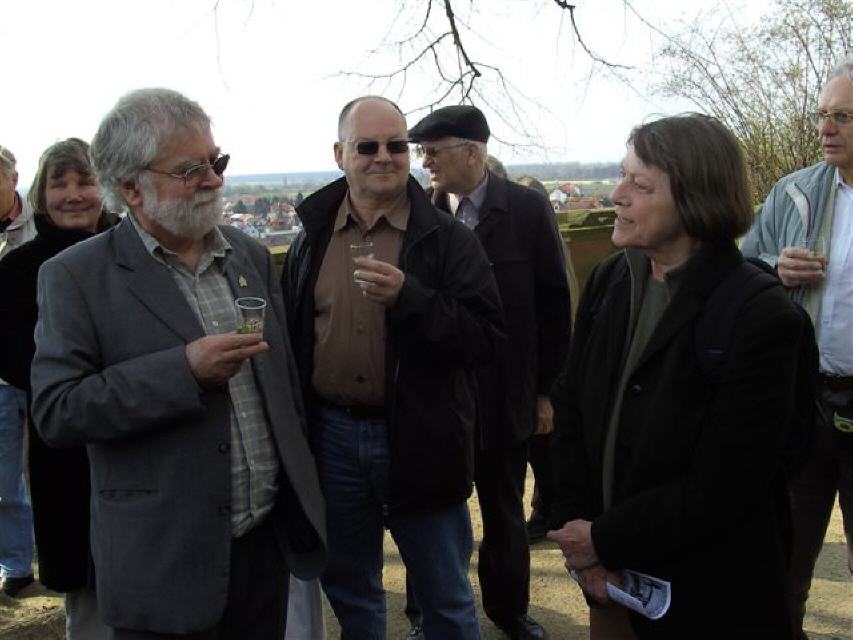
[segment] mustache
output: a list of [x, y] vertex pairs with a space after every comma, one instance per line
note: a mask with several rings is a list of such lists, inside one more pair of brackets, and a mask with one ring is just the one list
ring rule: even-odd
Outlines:
[[217, 190], [209, 194], [198, 193], [194, 194], [191, 204], [194, 207], [207, 206], [221, 201], [221, 192], [218, 188]]

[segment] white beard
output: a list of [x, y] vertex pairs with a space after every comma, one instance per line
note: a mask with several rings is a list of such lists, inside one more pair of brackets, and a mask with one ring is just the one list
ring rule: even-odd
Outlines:
[[222, 209], [221, 190], [196, 192], [190, 200], [181, 199], [157, 201], [156, 189], [143, 187], [143, 204], [142, 211], [148, 218], [167, 231], [178, 237], [193, 240], [199, 240], [203, 238], [221, 221]]

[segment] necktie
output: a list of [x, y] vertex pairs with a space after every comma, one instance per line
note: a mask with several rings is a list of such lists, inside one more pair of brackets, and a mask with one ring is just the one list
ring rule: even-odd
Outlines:
[[460, 201], [456, 211], [456, 217], [462, 221], [466, 226], [472, 229], [475, 227], [478, 221], [476, 212], [472, 202], [468, 197], [463, 197]]

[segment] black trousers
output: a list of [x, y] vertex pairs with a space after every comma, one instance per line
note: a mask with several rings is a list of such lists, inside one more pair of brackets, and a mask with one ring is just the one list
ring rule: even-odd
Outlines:
[[[525, 442], [518, 446], [475, 451], [475, 483], [482, 516], [483, 536], [478, 553], [478, 573], [484, 611], [489, 618], [498, 623], [508, 623], [527, 612], [529, 601], [530, 560], [523, 506], [523, 494], [529, 445]], [[419, 612], [413, 592], [407, 577], [407, 593], [406, 614], [413, 623], [419, 619]]]
[[114, 629], [114, 640], [282, 640], [286, 623], [289, 574], [277, 545], [270, 519], [232, 542], [228, 596], [223, 616], [216, 628], [193, 634], [166, 634], [120, 629]]
[[832, 418], [835, 408], [853, 401], [853, 391], [835, 392], [823, 390], [820, 404], [824, 415], [819, 417], [814, 431], [809, 456], [802, 469], [789, 483], [794, 534], [793, 551], [788, 574], [788, 594], [794, 638], [805, 638], [802, 628], [806, 605], [816, 561], [822, 547], [835, 500], [838, 494], [848, 545], [853, 539], [853, 434], [840, 432], [832, 426]]

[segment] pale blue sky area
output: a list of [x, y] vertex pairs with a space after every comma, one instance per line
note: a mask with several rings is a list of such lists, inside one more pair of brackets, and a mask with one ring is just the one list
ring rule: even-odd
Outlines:
[[[168, 86], [198, 101], [213, 117], [215, 139], [232, 157], [229, 174], [332, 170], [337, 114], [346, 100], [369, 91], [366, 81], [338, 76], [340, 71], [387, 72], [398, 62], [391, 51], [376, 47], [409, 33], [418, 13], [397, 16], [402, 0], [307, 0], [218, 0], [192, 0], [0, 0], [0, 41], [7, 70], [0, 122], [0, 143], [17, 153], [22, 184], [31, 181], [40, 152], [54, 141], [73, 135], [90, 140], [101, 118], [124, 92], [144, 86]], [[574, 42], [568, 21], [550, 0], [458, 0], [460, 24], [477, 30], [464, 40], [473, 58], [501, 66], [520, 93], [542, 105], [522, 104], [548, 151], [490, 145], [490, 150], [508, 163], [546, 160], [619, 161], [629, 129], [652, 113], [675, 112], [687, 107], [648, 96], [646, 77], [633, 71], [634, 90], [605, 77]], [[630, 13], [622, 0], [578, 0], [578, 25], [591, 48], [607, 58], [642, 68], [661, 42], [654, 34]], [[654, 24], [667, 24], [689, 5], [690, 15], [719, 3], [708, 0], [634, 0], [633, 6]], [[422, 105], [435, 77], [411, 74], [402, 95], [398, 84], [371, 88], [397, 100], [405, 112]], [[491, 117], [493, 133], [501, 139], [514, 139], [518, 134]], [[748, 3], [752, 12], [765, 2]]]

